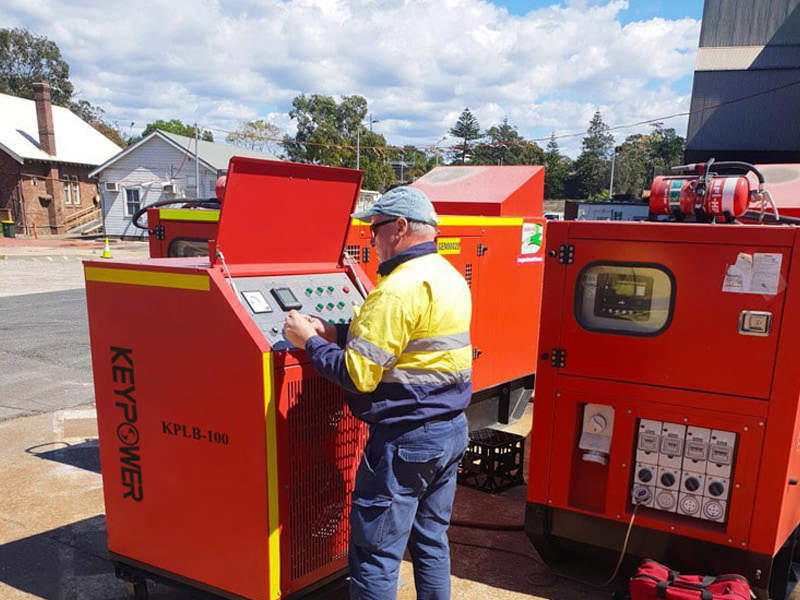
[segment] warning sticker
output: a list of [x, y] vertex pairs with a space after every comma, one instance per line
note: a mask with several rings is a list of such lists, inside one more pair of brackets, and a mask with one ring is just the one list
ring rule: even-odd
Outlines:
[[722, 288], [723, 292], [736, 293], [751, 293], [769, 295], [777, 295], [781, 277], [780, 273], [782, 261], [782, 253], [739, 253], [734, 264], [727, 267]]
[[541, 249], [543, 238], [543, 225], [536, 223], [523, 223], [522, 234], [521, 255], [532, 254], [537, 254]]

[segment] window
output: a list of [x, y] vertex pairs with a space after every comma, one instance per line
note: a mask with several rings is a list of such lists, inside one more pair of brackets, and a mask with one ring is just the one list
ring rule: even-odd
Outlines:
[[590, 331], [620, 334], [624, 335], [655, 336], [665, 331], [671, 322], [674, 303], [675, 288], [674, 275], [664, 267], [652, 264], [622, 263], [593, 263], [585, 267], [579, 275], [575, 292], [575, 317], [582, 327]]
[[72, 184], [72, 197], [73, 205], [77, 206], [81, 204], [80, 191], [80, 184], [77, 176], [71, 176]]
[[139, 188], [126, 188], [125, 191], [126, 198], [125, 211], [125, 216], [130, 217], [134, 215], [141, 208], [140, 193]]
[[68, 179], [63, 179], [63, 196], [65, 205], [72, 205], [71, 185]]

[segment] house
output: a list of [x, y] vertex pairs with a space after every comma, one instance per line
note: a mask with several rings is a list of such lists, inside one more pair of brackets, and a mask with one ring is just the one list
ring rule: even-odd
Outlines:
[[101, 225], [97, 185], [90, 176], [90, 171], [119, 152], [119, 147], [68, 109], [51, 104], [48, 82], [34, 83], [34, 101], [0, 93], [0, 220], [14, 220], [18, 232], [28, 234], [60, 234]]
[[[157, 130], [115, 155], [95, 169], [90, 175], [99, 178], [106, 235], [129, 238], [146, 237], [147, 231], [133, 226], [132, 216], [141, 208], [155, 202], [169, 200], [214, 198], [217, 178], [227, 172], [229, 160], [234, 155], [273, 160], [279, 160], [274, 155], [201, 140]], [[196, 172], [199, 173], [199, 188], [196, 183]]]
[[772, 164], [800, 162], [800, 120], [796, 117], [800, 102], [800, 55], [800, 6], [797, 0], [705, 0], [696, 66], [694, 76], [685, 155], [686, 163], [705, 162], [710, 158]]

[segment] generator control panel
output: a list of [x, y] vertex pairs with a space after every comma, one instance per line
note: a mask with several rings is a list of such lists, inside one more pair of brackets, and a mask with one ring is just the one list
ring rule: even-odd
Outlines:
[[648, 488], [650, 500], [644, 505], [654, 509], [710, 521], [726, 522], [737, 439], [737, 434], [732, 432], [645, 419], [640, 419], [636, 450], [636, 459], [632, 485], [633, 492], [642, 487]]
[[330, 273], [328, 274], [258, 277], [235, 277], [234, 281], [239, 292], [243, 304], [266, 337], [274, 351], [283, 351], [294, 347], [283, 335], [283, 325], [287, 312], [293, 309], [318, 317], [331, 323], [348, 323], [353, 317], [353, 306], [362, 304], [364, 298], [345, 273]]

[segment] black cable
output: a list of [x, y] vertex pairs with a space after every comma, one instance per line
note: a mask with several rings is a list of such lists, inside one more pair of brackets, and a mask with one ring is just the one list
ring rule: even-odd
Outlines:
[[455, 526], [474, 529], [497, 531], [524, 531], [524, 524], [508, 524], [486, 523], [476, 522], [472, 521], [451, 519], [450, 524], [451, 526]]
[[161, 206], [176, 204], [181, 204], [185, 207], [199, 207], [212, 208], [216, 207], [218, 209], [221, 205], [217, 199], [193, 199], [191, 200], [181, 199], [175, 200], [165, 200], [152, 203], [142, 207], [132, 216], [132, 224], [139, 229], [148, 229], [148, 227], [140, 224], [139, 220], [146, 212], [149, 208], [153, 208]]

